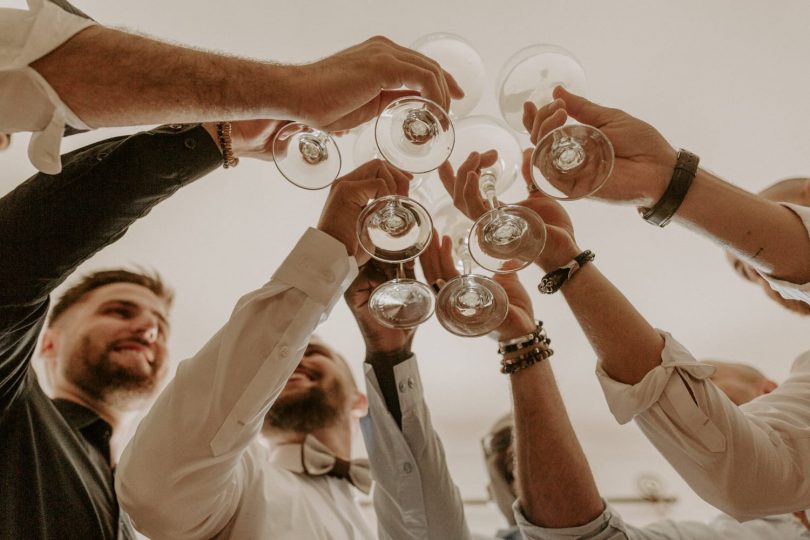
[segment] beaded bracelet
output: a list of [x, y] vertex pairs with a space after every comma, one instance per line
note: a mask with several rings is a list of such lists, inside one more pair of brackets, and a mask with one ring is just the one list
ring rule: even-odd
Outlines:
[[527, 368], [552, 356], [554, 352], [552, 349], [548, 348], [543, 349], [539, 348], [535, 348], [527, 353], [509, 360], [503, 360], [501, 366], [501, 373], [510, 375]]
[[226, 169], [236, 167], [239, 163], [239, 158], [235, 157], [233, 153], [231, 136], [232, 134], [232, 126], [230, 122], [217, 122], [217, 134], [223, 156], [223, 167]]
[[499, 342], [498, 354], [507, 354], [542, 343], [548, 345], [551, 341], [547, 338], [542, 321], [538, 321], [534, 331], [526, 335]]

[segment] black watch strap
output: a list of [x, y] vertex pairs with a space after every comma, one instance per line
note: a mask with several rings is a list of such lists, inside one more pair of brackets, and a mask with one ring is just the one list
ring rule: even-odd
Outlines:
[[699, 161], [699, 156], [681, 148], [677, 155], [677, 159], [673, 174], [665, 192], [652, 208], [640, 208], [639, 212], [644, 220], [653, 225], [663, 227], [667, 225], [679, 208], [685, 197], [697, 172]]

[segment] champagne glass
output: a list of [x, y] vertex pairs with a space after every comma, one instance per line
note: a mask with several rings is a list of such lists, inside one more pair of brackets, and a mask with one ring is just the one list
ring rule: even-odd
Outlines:
[[[602, 187], [612, 172], [614, 157], [612, 145], [607, 137], [599, 130], [591, 126], [579, 124], [569, 118], [566, 124], [550, 132], [539, 141], [532, 156], [531, 176], [536, 187], [549, 196], [559, 200], [574, 200], [592, 195]], [[521, 50], [508, 61], [503, 70], [499, 82], [499, 103], [502, 114], [509, 125], [515, 130], [525, 132], [525, 128], [522, 124], [523, 102], [531, 101], [540, 107], [551, 102], [553, 89], [557, 86], [562, 86], [575, 93], [583, 96], [586, 92], [586, 81], [584, 69], [571, 52], [554, 45], [535, 45]]]
[[436, 302], [437, 317], [441, 325], [450, 332], [459, 336], [472, 337], [488, 334], [500, 326], [506, 317], [509, 304], [507, 294], [501, 285], [486, 276], [471, 273], [472, 260], [466, 242], [462, 242], [458, 251], [462, 265], [462, 275], [456, 277], [446, 283], [439, 293]]
[[479, 54], [470, 42], [461, 36], [449, 33], [442, 32], [429, 34], [421, 37], [412, 44], [411, 48], [437, 61], [443, 69], [450, 73], [463, 89], [465, 93], [464, 97], [451, 103], [449, 112], [451, 119], [455, 120], [466, 117], [473, 110], [480, 100], [483, 89], [486, 74], [483, 62]]
[[455, 138], [453, 125], [447, 113], [437, 104], [427, 99], [419, 97], [403, 97], [392, 102], [384, 109], [377, 119], [375, 126], [375, 139], [380, 153], [384, 159], [399, 169], [416, 174], [423, 174], [436, 169], [447, 159], [452, 152]]
[[433, 314], [435, 303], [434, 294], [428, 286], [418, 281], [405, 277], [403, 263], [414, 259], [426, 249], [432, 237], [432, 223], [429, 213], [420, 205], [411, 199], [397, 195], [388, 195], [371, 201], [361, 213], [358, 219], [357, 234], [360, 245], [372, 258], [389, 263], [399, 263], [397, 277], [378, 286], [369, 297], [369, 309], [376, 320], [385, 326], [393, 328], [411, 328], [427, 320]]
[[319, 130], [298, 122], [294, 122], [284, 126], [277, 134], [273, 142], [272, 148], [274, 161], [278, 169], [285, 178], [296, 186], [310, 190], [322, 189], [330, 186], [339, 175], [341, 168], [341, 157], [340, 152], [333, 138], [327, 132]]

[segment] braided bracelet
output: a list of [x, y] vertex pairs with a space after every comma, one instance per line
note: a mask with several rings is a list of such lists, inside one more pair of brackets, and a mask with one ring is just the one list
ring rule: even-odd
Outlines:
[[499, 342], [499, 347], [498, 352], [503, 355], [536, 345], [540, 343], [550, 344], [550, 341], [546, 335], [542, 321], [538, 321], [534, 331], [526, 335]]
[[232, 134], [232, 126], [230, 122], [217, 122], [217, 134], [223, 156], [223, 167], [226, 169], [236, 167], [239, 163], [239, 158], [235, 157], [233, 153], [231, 136]]

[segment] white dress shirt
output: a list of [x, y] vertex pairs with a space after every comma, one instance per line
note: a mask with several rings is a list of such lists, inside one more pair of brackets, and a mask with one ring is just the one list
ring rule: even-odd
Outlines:
[[115, 476], [119, 501], [137, 529], [154, 540], [171, 539], [231, 538], [236, 540], [289, 539], [370, 539], [375, 536], [353, 501], [350, 483], [330, 477], [309, 478], [292, 473], [272, 461], [272, 454], [257, 441], [265, 416], [302, 357], [313, 331], [357, 275], [356, 260], [347, 256], [344, 245], [321, 231], [309, 229], [266, 285], [240, 299], [229, 321], [195, 356], [180, 363], [175, 376], [142, 422], [123, 454]]
[[636, 527], [626, 524], [618, 513], [610, 505], [606, 505], [605, 511], [590, 523], [576, 527], [557, 529], [543, 528], [531, 524], [520, 511], [517, 503], [514, 508], [519, 527], [526, 540], [570, 540], [577, 539], [600, 540], [789, 540], [810, 539], [810, 532], [799, 521], [789, 514], [780, 515], [741, 523], [726, 515], [720, 515], [710, 522], [662, 520], [643, 527]]
[[[810, 508], [810, 351], [800, 356], [794, 363], [788, 379], [771, 393], [738, 407], [708, 379], [715, 369], [711, 366], [698, 362], [690, 352], [663, 331], [665, 339], [661, 365], [652, 370], [636, 385], [627, 385], [611, 379], [599, 364], [597, 374], [611, 411], [622, 425], [634, 418], [647, 437], [697, 493], [709, 503], [741, 521]], [[810, 302], [810, 284], [793, 284], [762, 275], [784, 297]], [[810, 209], [793, 205], [785, 205], [793, 209], [810, 231]]]
[[402, 417], [401, 430], [388, 410], [373, 367], [364, 363], [369, 404], [369, 414], [360, 421], [375, 483], [373, 495], [378, 522], [379, 538], [385, 540], [465, 540], [471, 537], [465, 519], [462, 498], [448, 471], [443, 446], [432, 426], [428, 408], [424, 400], [422, 384], [415, 356], [393, 367]]
[[61, 172], [60, 145], [66, 123], [78, 129], [89, 129], [63, 102], [51, 86], [29, 64], [51, 52], [80, 31], [96, 23], [90, 20], [70, 14], [46, 0], [28, 0], [29, 10], [0, 8], [0, 132], [11, 133], [27, 131], [34, 132], [29, 145], [29, 158], [36, 168], [51, 175]]

